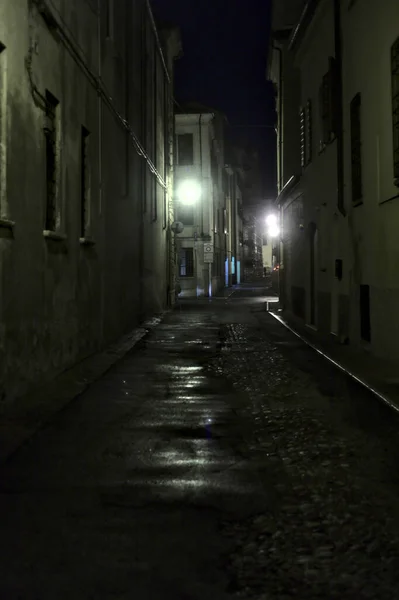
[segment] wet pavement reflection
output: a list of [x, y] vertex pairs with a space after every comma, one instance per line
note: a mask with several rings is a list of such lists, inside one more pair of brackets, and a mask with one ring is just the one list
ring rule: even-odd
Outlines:
[[129, 354], [65, 409], [0, 468], [0, 505], [2, 524], [0, 598], [47, 599], [113, 598], [158, 599], [297, 598], [396, 598], [399, 587], [399, 482], [396, 473], [399, 423], [369, 396], [310, 352], [264, 311], [270, 290], [248, 286], [235, 289], [232, 295], [209, 301], [184, 301], [180, 309], [168, 314]]

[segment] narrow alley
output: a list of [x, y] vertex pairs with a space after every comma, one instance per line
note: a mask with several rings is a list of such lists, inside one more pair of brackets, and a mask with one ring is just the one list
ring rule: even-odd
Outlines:
[[17, 451], [0, 468], [0, 505], [2, 524], [0, 598], [10, 600], [85, 600], [89, 599], [184, 600], [243, 598], [270, 600], [326, 598], [391, 600], [399, 597], [399, 530], [398, 419], [393, 412], [298, 340], [265, 310], [265, 289], [242, 286], [227, 297], [186, 301], [169, 313], [128, 354]]

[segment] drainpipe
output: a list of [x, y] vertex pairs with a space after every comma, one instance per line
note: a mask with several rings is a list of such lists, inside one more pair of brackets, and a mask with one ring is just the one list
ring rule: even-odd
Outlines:
[[337, 153], [337, 206], [340, 213], [344, 216], [346, 215], [344, 204], [344, 151], [343, 128], [343, 94], [342, 71], [342, 43], [341, 20], [341, 4], [340, 0], [334, 0], [334, 34], [335, 56], [335, 64], [336, 68], [335, 77], [335, 97], [334, 97], [336, 109], [336, 123]]
[[283, 166], [283, 58], [282, 49], [274, 44], [273, 45], [273, 49], [279, 53], [279, 105], [278, 140], [278, 192], [280, 193], [282, 189], [283, 185], [283, 176], [282, 172]]
[[[105, 244], [104, 225], [105, 221], [103, 215], [103, 180], [102, 157], [103, 135], [103, 100], [100, 93], [98, 93], [98, 166], [98, 177], [99, 187], [98, 192], [99, 218], [99, 225], [102, 229], [101, 241], [101, 249], [104, 260], [105, 252]], [[101, 46], [102, 42], [101, 31], [101, 0], [97, 0], [97, 55], [98, 81], [99, 89], [102, 84], [102, 50]], [[105, 288], [104, 272], [101, 270], [100, 279], [100, 344], [103, 345], [104, 341]]]
[[[198, 121], [199, 129], [199, 135], [200, 157], [200, 180], [201, 188], [202, 190], [203, 182], [203, 169], [202, 148], [202, 112], [199, 117], [199, 123]], [[202, 199], [201, 208], [201, 236], [203, 237], [204, 232], [203, 229], [203, 201]]]

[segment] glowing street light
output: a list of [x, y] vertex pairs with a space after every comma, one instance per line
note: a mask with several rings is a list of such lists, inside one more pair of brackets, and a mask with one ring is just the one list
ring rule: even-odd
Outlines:
[[176, 192], [178, 200], [185, 205], [194, 205], [200, 199], [201, 195], [201, 186], [197, 181], [193, 180], [183, 180], [178, 187]]
[[268, 235], [272, 238], [278, 237], [280, 233], [280, 230], [277, 224], [272, 224], [274, 225], [270, 225], [268, 229]]
[[278, 218], [276, 214], [269, 214], [266, 218], [267, 229], [267, 233], [269, 237], [274, 238], [279, 236], [280, 232], [280, 230], [278, 222]]

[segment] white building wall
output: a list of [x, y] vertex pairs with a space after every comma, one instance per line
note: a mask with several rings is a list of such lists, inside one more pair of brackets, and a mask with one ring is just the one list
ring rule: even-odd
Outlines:
[[[221, 188], [221, 170], [223, 166], [223, 155], [221, 151], [217, 154], [218, 169], [216, 182], [212, 177], [211, 162], [211, 149], [215, 142], [215, 130], [213, 126], [214, 115], [210, 113], [177, 114], [175, 118], [175, 132], [176, 136], [189, 133], [193, 135], [193, 165], [187, 166], [180, 166], [177, 161], [175, 171], [175, 185], [176, 191], [183, 180], [195, 180], [201, 187], [201, 197], [194, 207], [194, 225], [184, 225], [184, 231], [177, 236], [177, 243], [179, 248], [194, 248], [194, 277], [180, 277], [179, 281], [183, 296], [207, 296], [216, 292], [223, 284], [223, 272], [216, 270], [216, 262], [219, 258], [218, 251], [220, 244], [219, 235], [223, 235], [217, 229], [215, 221], [215, 209], [219, 211], [220, 228], [222, 225], [222, 204], [224, 207], [223, 194]], [[215, 265], [204, 263], [204, 247], [205, 243], [212, 243], [215, 250], [214, 257]], [[179, 220], [179, 200], [176, 199], [176, 219]]]
[[[393, 164], [391, 63], [391, 47], [399, 35], [399, 3], [395, 0], [382, 0], [378, 2], [358, 1], [350, 9], [342, 11], [343, 25], [343, 75], [345, 154], [345, 202], [349, 216], [350, 254], [352, 258], [351, 279], [351, 305], [352, 311], [351, 338], [360, 343], [359, 294], [359, 284], [370, 285], [371, 333], [370, 349], [380, 356], [399, 358], [399, 237], [398, 233], [399, 213], [399, 189], [394, 185]], [[361, 92], [361, 134], [363, 203], [356, 207], [352, 206], [351, 187], [350, 108], [351, 98]]]

